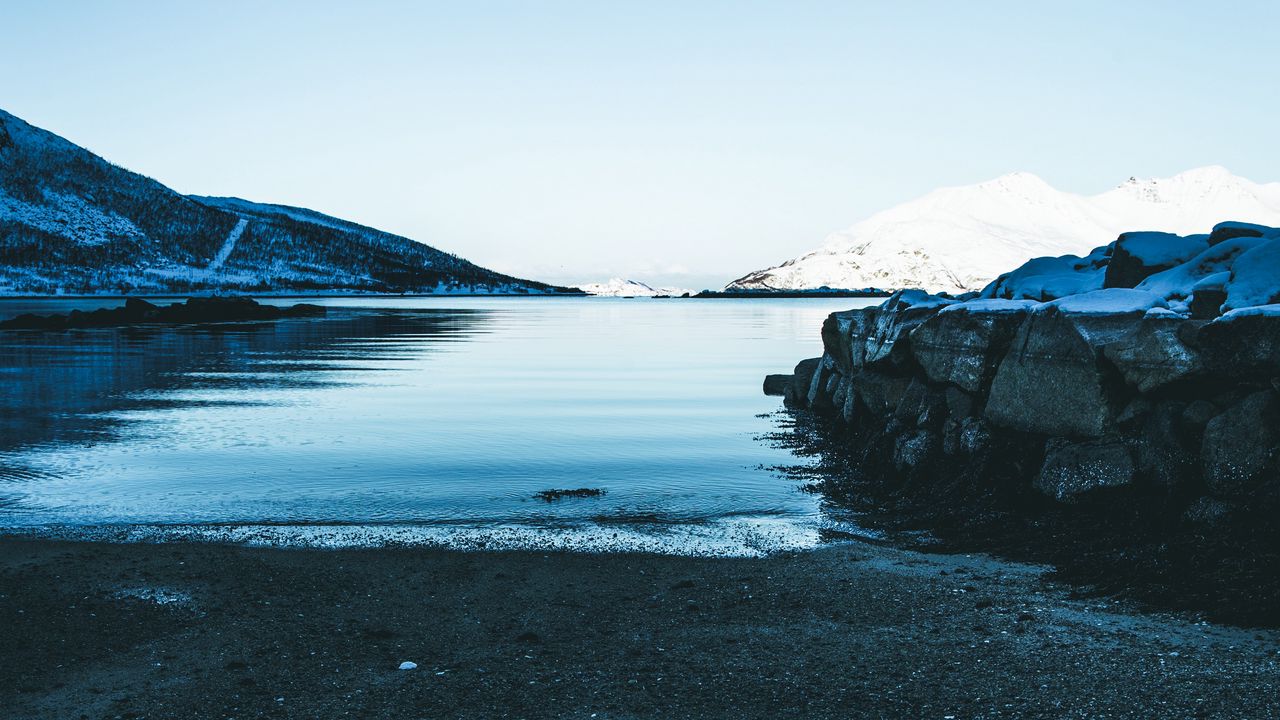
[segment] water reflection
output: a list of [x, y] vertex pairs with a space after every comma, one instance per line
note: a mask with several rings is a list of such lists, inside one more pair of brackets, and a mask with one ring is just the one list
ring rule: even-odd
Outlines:
[[[0, 331], [0, 481], [33, 479], [38, 474], [23, 464], [20, 451], [31, 446], [49, 445], [69, 448], [121, 439], [133, 413], [210, 406], [246, 406], [261, 402], [262, 393], [269, 390], [320, 388], [350, 381], [334, 377], [341, 371], [377, 372], [376, 363], [413, 357], [436, 342], [466, 339], [482, 332], [491, 311], [466, 309], [364, 311], [337, 309], [324, 319], [302, 319], [192, 327], [141, 327], [58, 332]], [[0, 503], [15, 504], [0, 492]]]
[[[385, 541], [533, 543], [548, 547], [678, 548], [679, 552], [741, 552], [813, 542], [828, 517], [818, 499], [775, 468], [795, 462], [788, 451], [764, 440], [779, 402], [760, 393], [761, 378], [820, 351], [817, 329], [825, 315], [849, 301], [661, 301], [352, 298], [328, 300], [330, 317], [214, 327], [0, 333], [0, 528], [124, 528], [126, 534], [176, 527], [239, 541], [270, 536], [274, 542], [371, 542], [370, 527]], [[604, 494], [549, 503], [534, 499], [541, 490], [585, 487], [601, 489]]]

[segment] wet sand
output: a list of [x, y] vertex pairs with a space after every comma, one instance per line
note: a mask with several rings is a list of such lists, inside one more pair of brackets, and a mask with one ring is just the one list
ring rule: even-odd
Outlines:
[[934, 555], [857, 542], [759, 559], [710, 559], [644, 555], [453, 551], [424, 549], [328, 550], [271, 549], [209, 544], [107, 544], [0, 538], [0, 702], [8, 718], [493, 718], [1056, 717], [1280, 717], [1280, 632], [1210, 625], [1188, 616], [1143, 613], [1105, 599], [1072, 600], [1068, 588], [1045, 583], [1044, 568], [964, 555]]

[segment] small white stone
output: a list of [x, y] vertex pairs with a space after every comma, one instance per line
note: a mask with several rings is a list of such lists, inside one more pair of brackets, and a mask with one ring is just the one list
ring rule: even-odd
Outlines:
[[399, 666], [398, 670], [412, 670], [417, 668], [417, 664], [413, 662], [409, 661], [403, 661]]

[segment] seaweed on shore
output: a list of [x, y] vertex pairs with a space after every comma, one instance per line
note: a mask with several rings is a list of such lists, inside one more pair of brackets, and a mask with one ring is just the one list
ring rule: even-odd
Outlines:
[[[883, 465], [872, 428], [854, 429], [808, 411], [789, 413], [769, 440], [812, 462], [786, 470], [833, 505], [856, 512], [865, 528], [889, 532], [899, 544], [937, 552], [988, 552], [1018, 561], [1048, 564], [1054, 568], [1047, 578], [1072, 584], [1080, 596], [1108, 596], [1133, 600], [1150, 609], [1194, 612], [1214, 621], [1253, 627], [1280, 627], [1280, 535], [1264, 507], [1209, 529], [1186, 521], [1179, 513], [1153, 512], [1153, 505], [1181, 503], [1182, 498], [1120, 487], [1082, 504], [1067, 505], [1051, 502], [1015, 477], [974, 476], [963, 471], [903, 479]], [[1010, 457], [1026, 449], [1004, 448]]]

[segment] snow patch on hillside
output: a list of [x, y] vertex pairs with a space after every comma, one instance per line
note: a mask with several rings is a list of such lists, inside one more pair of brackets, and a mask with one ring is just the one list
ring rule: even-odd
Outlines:
[[42, 204], [29, 203], [13, 197], [0, 190], [0, 218], [33, 228], [39, 231], [66, 238], [81, 246], [92, 246], [104, 244], [116, 239], [142, 237], [143, 233], [129, 220], [117, 214], [105, 211], [77, 196], [44, 190]]

